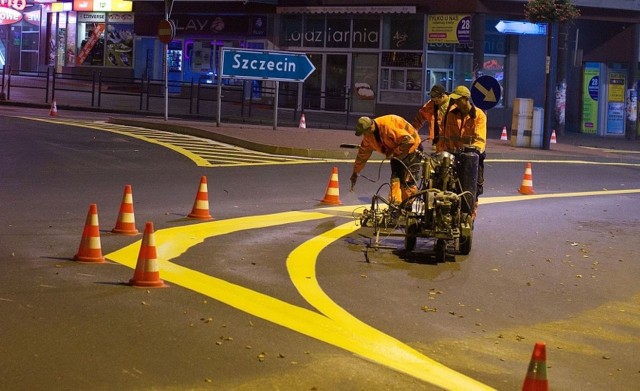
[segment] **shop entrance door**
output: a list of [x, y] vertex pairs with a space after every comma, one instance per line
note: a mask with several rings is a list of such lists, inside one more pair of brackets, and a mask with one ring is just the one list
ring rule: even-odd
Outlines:
[[350, 54], [328, 54], [315, 53], [307, 55], [316, 69], [307, 79], [304, 84], [303, 109], [310, 109], [342, 112], [347, 110], [347, 88], [350, 84], [349, 78], [351, 61]]

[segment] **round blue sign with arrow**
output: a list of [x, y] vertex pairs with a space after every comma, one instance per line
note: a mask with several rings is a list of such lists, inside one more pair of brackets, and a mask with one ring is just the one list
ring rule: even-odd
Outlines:
[[471, 87], [471, 97], [474, 104], [482, 110], [488, 110], [496, 106], [501, 97], [501, 87], [498, 81], [493, 77], [484, 74], [475, 80]]

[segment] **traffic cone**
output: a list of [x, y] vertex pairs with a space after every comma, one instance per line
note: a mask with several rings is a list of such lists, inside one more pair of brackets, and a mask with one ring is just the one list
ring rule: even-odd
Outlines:
[[157, 257], [157, 253], [155, 241], [153, 222], [147, 222], [145, 228], [136, 266], [133, 277], [129, 280], [129, 285], [137, 287], [152, 288], [167, 287], [163, 280], [160, 279], [159, 267]]
[[338, 167], [333, 167], [329, 182], [323, 199], [321, 202], [326, 204], [337, 205], [341, 205], [342, 203], [339, 198], [339, 188], [338, 171]]
[[55, 99], [52, 102], [50, 109], [49, 115], [53, 117], [56, 117], [58, 114], [57, 107]]
[[549, 390], [547, 378], [546, 353], [546, 348], [544, 342], [536, 342], [531, 358], [526, 377], [523, 384], [522, 391], [547, 391]]
[[209, 212], [208, 192], [206, 176], [202, 176], [199, 187], [193, 207], [191, 212], [187, 217], [193, 218], [207, 220], [211, 219], [212, 217]]
[[97, 208], [97, 204], [90, 204], [90, 206], [78, 251], [74, 257], [74, 261], [90, 263], [104, 263], [105, 259], [102, 254]]
[[306, 122], [304, 112], [301, 116], [299, 123], [299, 128], [306, 128]]
[[508, 141], [507, 129], [506, 126], [503, 126], [503, 127], [500, 140], [503, 141]]
[[135, 220], [133, 204], [132, 190], [130, 185], [125, 185], [124, 193], [117, 221], [115, 227], [111, 232], [116, 233], [130, 235], [135, 235], [139, 233], [135, 225]]
[[554, 128], [552, 131], [551, 137], [550, 140], [551, 145], [552, 144], [556, 144], [557, 142], [556, 133]]
[[526, 195], [530, 195], [535, 193], [533, 187], [532, 180], [532, 176], [531, 163], [527, 163], [526, 166], [525, 171], [521, 185], [521, 186], [518, 190], [521, 194]]

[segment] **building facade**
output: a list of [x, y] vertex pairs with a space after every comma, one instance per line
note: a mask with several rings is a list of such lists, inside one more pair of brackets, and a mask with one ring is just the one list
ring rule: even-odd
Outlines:
[[[532, 98], [535, 106], [544, 107], [546, 97], [547, 43], [561, 44], [557, 52], [551, 53], [552, 70], [562, 76], [557, 86], [556, 97], [567, 130], [609, 135], [638, 134], [629, 122], [637, 112], [640, 0], [574, 0], [582, 15], [565, 29], [559, 29], [563, 36], [532, 35], [497, 31], [499, 21], [523, 21], [525, 0], [396, 1], [388, 0], [322, 0], [174, 1], [170, 17], [176, 25], [176, 37], [168, 46], [168, 53], [158, 39], [158, 24], [165, 16], [165, 1], [108, 1], [36, 2], [32, 0], [0, 0], [0, 65], [28, 71], [53, 67], [57, 72], [88, 73], [98, 70], [109, 76], [163, 78], [162, 62], [166, 56], [170, 80], [216, 84], [220, 48], [224, 47], [305, 52], [317, 69], [304, 83], [280, 83], [281, 106], [307, 110], [320, 110], [378, 115], [395, 113], [411, 119], [433, 85], [439, 82], [449, 91], [459, 84], [470, 86], [479, 75], [493, 76], [502, 86], [501, 100], [489, 113], [489, 127], [510, 126], [514, 98]], [[255, 81], [245, 95], [258, 98], [267, 93], [272, 82]], [[225, 84], [241, 83], [227, 78]]]

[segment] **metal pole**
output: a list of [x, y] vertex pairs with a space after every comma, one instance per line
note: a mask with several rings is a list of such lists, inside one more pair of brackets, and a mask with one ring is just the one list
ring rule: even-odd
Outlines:
[[[168, 122], [168, 107], [169, 97], [168, 93], [169, 89], [168, 84], [168, 42], [163, 45], [163, 66], [164, 88], [164, 120]], [[169, 20], [170, 12], [170, 6], [165, 0], [165, 20]]]
[[550, 149], [550, 142], [555, 114], [554, 115], [555, 103], [555, 93], [557, 66], [556, 58], [558, 46], [557, 43], [558, 22], [549, 23], [549, 29], [547, 37], [546, 77], [545, 97], [544, 108], [544, 123], [542, 149], [546, 150]]
[[[222, 87], [222, 83], [221, 72], [222, 66], [219, 61], [217, 72], [218, 70], [218, 74], [217, 83], [218, 81], [217, 90], [217, 117], [216, 124], [219, 128], [220, 127], [221, 123], [221, 103]], [[220, 47], [219, 50], [219, 58], [221, 62], [222, 60], [222, 47]]]
[[278, 113], [278, 105], [279, 85], [279, 81], [275, 81], [276, 85], [274, 101], [274, 110], [273, 125], [273, 129], [276, 130], [277, 129]]

